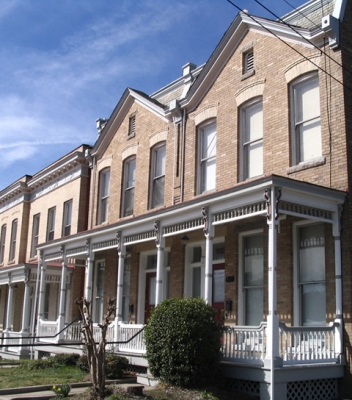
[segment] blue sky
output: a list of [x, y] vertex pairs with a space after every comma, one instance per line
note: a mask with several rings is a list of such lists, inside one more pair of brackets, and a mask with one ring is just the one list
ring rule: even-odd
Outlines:
[[[109, 117], [126, 87], [134, 88], [150, 94], [182, 75], [182, 65], [191, 62], [200, 65], [206, 62], [237, 13], [237, 9], [225, 0], [59, 0], [2, 0], [0, 11], [0, 191], [26, 174], [32, 175], [81, 144], [94, 144], [97, 137], [95, 119]], [[280, 16], [292, 10], [289, 4], [296, 6], [303, 4], [304, 0], [260, 0], [263, 4]], [[232, 0], [235, 4], [253, 14], [273, 18], [253, 0]]]

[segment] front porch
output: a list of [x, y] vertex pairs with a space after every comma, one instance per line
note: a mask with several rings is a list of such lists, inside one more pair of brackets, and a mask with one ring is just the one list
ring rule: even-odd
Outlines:
[[[236, 381], [245, 381], [258, 388], [261, 399], [282, 399], [292, 382], [308, 382], [330, 379], [336, 390], [337, 379], [343, 375], [343, 331], [340, 214], [346, 193], [271, 175], [220, 193], [213, 193], [187, 203], [156, 211], [142, 217], [131, 218], [68, 238], [40, 245], [40, 271], [38, 321], [38, 336], [49, 336], [49, 332], [61, 332], [55, 340], [68, 343], [78, 341], [79, 328], [73, 325], [65, 331], [65, 310], [67, 266], [69, 259], [79, 260], [81, 265], [85, 262], [84, 296], [93, 302], [94, 321], [98, 322], [102, 314], [103, 298], [116, 297], [117, 310], [109, 335], [110, 349], [139, 360], [145, 351], [142, 333], [134, 336], [147, 320], [150, 309], [169, 297], [199, 296], [214, 307], [224, 312], [225, 324], [221, 346], [225, 375]], [[44, 321], [44, 288], [47, 264], [61, 262], [61, 282], [57, 321]]]

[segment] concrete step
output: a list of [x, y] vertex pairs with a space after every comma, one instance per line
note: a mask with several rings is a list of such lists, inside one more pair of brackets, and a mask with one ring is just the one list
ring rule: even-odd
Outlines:
[[137, 382], [138, 384], [146, 386], [153, 387], [159, 384], [159, 380], [153, 377], [152, 375], [148, 374], [137, 374]]

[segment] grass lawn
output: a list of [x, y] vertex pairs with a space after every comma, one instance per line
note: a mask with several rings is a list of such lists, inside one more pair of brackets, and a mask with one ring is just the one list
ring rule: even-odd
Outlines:
[[50, 385], [66, 383], [71, 383], [89, 381], [89, 375], [85, 372], [74, 366], [63, 366], [31, 370], [17, 366], [11, 367], [0, 367], [0, 389], [42, 385]]

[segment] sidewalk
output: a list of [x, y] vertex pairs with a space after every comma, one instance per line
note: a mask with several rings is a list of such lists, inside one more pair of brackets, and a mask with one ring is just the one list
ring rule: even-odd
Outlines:
[[[23, 400], [28, 399], [32, 400], [36, 399], [41, 400], [47, 400], [55, 398], [55, 393], [51, 389], [51, 385], [45, 385], [39, 386], [8, 389], [0, 389], [0, 400]], [[133, 378], [128, 378], [126, 379], [116, 380], [110, 381], [106, 381], [106, 385], [113, 384], [117, 384], [123, 387], [134, 386], [143, 386], [136, 383], [136, 380]], [[91, 384], [83, 383], [75, 383], [71, 384], [71, 388], [70, 395], [75, 395], [83, 393]]]

